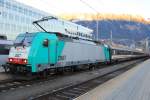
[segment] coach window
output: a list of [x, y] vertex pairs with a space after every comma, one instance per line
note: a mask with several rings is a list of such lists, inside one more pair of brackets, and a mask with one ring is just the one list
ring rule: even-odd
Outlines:
[[85, 33], [84, 36], [85, 37], [86, 37]]

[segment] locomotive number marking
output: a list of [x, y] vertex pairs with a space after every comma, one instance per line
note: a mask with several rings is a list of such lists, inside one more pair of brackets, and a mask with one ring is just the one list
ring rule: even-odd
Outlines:
[[22, 55], [20, 54], [15, 54], [15, 57], [20, 57]]
[[65, 60], [66, 58], [66, 56], [58, 56], [58, 60]]

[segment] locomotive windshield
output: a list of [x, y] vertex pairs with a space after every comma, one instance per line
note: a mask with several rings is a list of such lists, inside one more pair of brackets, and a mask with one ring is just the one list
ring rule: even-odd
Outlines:
[[27, 33], [29, 34], [25, 33], [27, 34], [20, 34], [16, 39], [14, 43], [15, 46], [22, 46], [20, 45], [26, 46], [30, 46], [34, 37], [35, 37], [35, 34], [31, 34]]

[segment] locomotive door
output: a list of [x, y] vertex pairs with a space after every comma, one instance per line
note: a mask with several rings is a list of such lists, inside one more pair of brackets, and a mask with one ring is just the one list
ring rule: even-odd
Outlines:
[[57, 44], [56, 40], [49, 40], [48, 51], [48, 60], [49, 64], [55, 64], [57, 61]]
[[105, 47], [104, 47], [105, 59], [107, 61], [111, 60], [110, 59], [110, 52], [109, 48]]

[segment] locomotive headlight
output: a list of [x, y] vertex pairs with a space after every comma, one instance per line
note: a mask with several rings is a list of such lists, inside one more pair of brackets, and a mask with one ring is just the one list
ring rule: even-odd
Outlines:
[[27, 64], [27, 59], [22, 59], [22, 63], [21, 61], [22, 64]]
[[28, 60], [24, 59], [24, 63], [27, 63], [27, 61]]
[[11, 62], [14, 60], [11, 58], [8, 60]]

